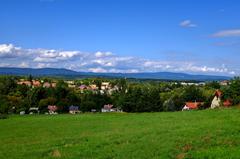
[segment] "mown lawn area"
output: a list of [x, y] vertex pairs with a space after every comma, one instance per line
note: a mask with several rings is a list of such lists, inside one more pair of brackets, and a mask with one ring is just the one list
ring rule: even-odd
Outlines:
[[207, 158], [240, 158], [240, 109], [236, 108], [230, 109], [208, 110], [201, 111], [154, 113], [140, 113], [136, 114], [124, 113], [101, 113], [97, 114], [61, 115], [39, 115], [33, 116], [29, 115], [23, 116], [10, 116], [8, 119], [0, 120], [0, 159], [9, 159], [13, 158], [17, 159], [52, 158], [93, 159], [97, 158], [102, 159], [120, 158], [123, 159], [133, 159], [176, 158], [200, 158], [198, 159]]

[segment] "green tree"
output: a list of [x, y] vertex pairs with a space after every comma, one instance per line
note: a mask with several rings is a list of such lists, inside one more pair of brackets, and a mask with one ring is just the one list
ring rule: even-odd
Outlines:
[[166, 111], [175, 111], [176, 110], [174, 102], [172, 98], [171, 98], [167, 100], [163, 103], [163, 110]]
[[192, 101], [190, 102], [200, 101], [204, 101], [203, 93], [202, 92], [197, 86], [191, 85], [192, 86], [188, 86], [184, 89], [183, 94], [182, 96], [185, 101], [187, 102]]
[[42, 111], [43, 113], [43, 111], [47, 111], [48, 104], [49, 105], [55, 105], [57, 101], [56, 98], [50, 97], [49, 97], [45, 99], [41, 99], [38, 104], [38, 106], [41, 112]]

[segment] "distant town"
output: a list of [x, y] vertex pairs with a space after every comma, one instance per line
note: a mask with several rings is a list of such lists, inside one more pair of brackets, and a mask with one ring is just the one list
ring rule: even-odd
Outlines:
[[133, 81], [126, 79], [89, 78], [74, 80], [64, 80], [57, 78], [35, 77], [31, 76], [1, 76], [0, 86], [1, 94], [1, 100], [0, 107], [1, 113], [20, 114], [20, 115], [31, 114], [48, 114], [69, 113], [73, 114], [87, 112], [149, 112], [172, 111], [178, 111], [204, 109], [211, 108], [229, 107], [239, 103], [238, 98], [235, 98], [236, 95], [234, 89], [238, 89], [239, 78], [234, 78], [233, 80], [229, 80], [206, 82], [198, 82], [174, 81], [170, 82], [156, 81]]

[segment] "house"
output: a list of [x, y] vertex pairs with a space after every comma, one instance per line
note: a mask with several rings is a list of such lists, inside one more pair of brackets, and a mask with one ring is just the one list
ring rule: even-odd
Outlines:
[[40, 110], [39, 112], [39, 108], [35, 107], [30, 107], [29, 110], [29, 114], [39, 114]]
[[48, 82], [44, 82], [43, 85], [44, 88], [50, 88], [51, 86], [52, 85]]
[[32, 83], [29, 81], [20, 81], [16, 83], [19, 85], [25, 85], [30, 87], [31, 85], [32, 87]]
[[42, 86], [45, 88], [51, 88], [49, 87], [55, 88], [56, 87], [56, 83], [55, 82], [51, 83], [49, 82], [44, 82]]
[[40, 87], [41, 85], [40, 81], [36, 80], [32, 80], [32, 86], [35, 87]]
[[59, 108], [55, 105], [48, 105], [48, 108], [49, 114], [57, 114], [57, 112], [56, 112], [58, 109]]
[[68, 84], [68, 87], [71, 88], [75, 88], [77, 86], [74, 84]]
[[89, 89], [93, 90], [97, 90], [98, 89], [96, 84], [92, 84], [88, 86], [91, 88]]
[[89, 88], [85, 85], [80, 85], [78, 88], [81, 90], [85, 90]]
[[20, 114], [21, 115], [25, 115], [25, 111], [20, 111], [19, 115]]
[[194, 110], [199, 108], [199, 106], [200, 106], [204, 103], [200, 102], [186, 102], [184, 108], [183, 106], [182, 111], [187, 110]]
[[116, 108], [113, 108], [113, 105], [109, 104], [105, 105], [104, 106], [101, 110], [101, 112], [120, 112], [120, 110]]
[[102, 82], [101, 86], [101, 90], [104, 90], [109, 89], [110, 85], [110, 82]]
[[221, 81], [220, 84], [221, 86], [225, 86], [229, 85], [229, 81], [227, 80], [223, 80], [225, 81]]
[[88, 90], [89, 89], [88, 86], [84, 85], [81, 85], [77, 88], [80, 89], [81, 93], [84, 93], [84, 90]]
[[73, 106], [73, 105], [69, 107], [69, 113], [72, 114], [80, 113], [79, 108], [79, 106]]
[[18, 82], [17, 83], [17, 84], [22, 85], [26, 85], [30, 87], [32, 86], [33, 87], [40, 87], [41, 86], [41, 82], [37, 80], [28, 81], [22, 80]]
[[224, 101], [223, 104], [224, 107], [228, 107], [232, 106], [232, 104], [231, 100], [228, 99]]
[[66, 83], [72, 85], [74, 84], [74, 81], [63, 81]]
[[221, 106], [221, 102], [222, 92], [220, 90], [216, 90], [214, 95], [214, 99], [212, 101], [211, 105], [211, 109], [213, 109], [217, 108]]
[[51, 85], [54, 89], [56, 87], [57, 83], [53, 82], [52, 84], [51, 82]]

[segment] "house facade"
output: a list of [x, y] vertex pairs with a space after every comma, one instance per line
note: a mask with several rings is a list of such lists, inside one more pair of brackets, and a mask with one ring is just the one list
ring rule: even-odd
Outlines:
[[216, 90], [215, 95], [214, 93], [214, 97], [211, 104], [211, 109], [219, 108], [221, 106], [221, 102], [222, 92], [220, 90]]
[[80, 113], [79, 108], [79, 106], [73, 106], [73, 105], [69, 107], [69, 113], [72, 114]]

